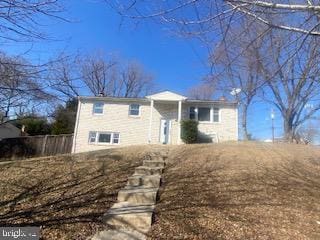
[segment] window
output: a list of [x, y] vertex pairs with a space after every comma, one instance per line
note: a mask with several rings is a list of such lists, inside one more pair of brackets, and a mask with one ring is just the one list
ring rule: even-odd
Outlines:
[[208, 121], [209, 123], [210, 119], [210, 108], [207, 108], [202, 107], [198, 108], [198, 121]]
[[140, 105], [138, 104], [131, 104], [129, 107], [129, 115], [132, 116], [139, 116], [140, 114]]
[[221, 119], [220, 118], [220, 111], [219, 107], [209, 106], [211, 107], [197, 107], [193, 106], [189, 108], [189, 119], [193, 119], [201, 122], [220, 123]]
[[194, 107], [190, 107], [189, 118], [195, 120], [196, 118], [196, 108]]
[[119, 137], [120, 137], [119, 133], [113, 133], [113, 142], [114, 144], [118, 144], [119, 142]]
[[213, 110], [213, 122], [219, 122], [220, 121], [219, 116], [220, 116], [219, 112], [219, 108], [215, 107]]
[[99, 133], [99, 135], [98, 142], [101, 143], [111, 143], [111, 133]]
[[89, 132], [89, 143], [95, 143], [96, 141], [96, 134], [98, 133], [94, 132]]
[[96, 132], [93, 131], [89, 132], [89, 144], [119, 144], [120, 140], [120, 133], [108, 132]]
[[93, 114], [103, 114], [103, 109], [104, 103], [102, 102], [95, 102], [93, 106]]

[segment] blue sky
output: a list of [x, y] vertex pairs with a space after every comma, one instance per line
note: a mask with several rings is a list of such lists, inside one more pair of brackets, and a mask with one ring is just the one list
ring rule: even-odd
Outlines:
[[[206, 64], [206, 50], [199, 42], [188, 39], [178, 38], [164, 28], [163, 26], [145, 22], [135, 27], [131, 24], [124, 22], [121, 26], [121, 19], [113, 10], [109, 9], [103, 1], [98, 2], [86, 0], [71, 0], [67, 2], [65, 17], [71, 20], [72, 23], [57, 21], [43, 22], [43, 28], [53, 40], [49, 41], [26, 44], [9, 43], [5, 44], [5, 51], [14, 54], [22, 54], [26, 52], [25, 57], [34, 61], [42, 62], [58, 54], [63, 51], [69, 54], [73, 54], [77, 52], [84, 53], [89, 53], [97, 50], [101, 50], [107, 54], [113, 54], [125, 59], [136, 59], [144, 65], [146, 70], [150, 72], [154, 75], [158, 90], [163, 90], [168, 89], [183, 94], [185, 94], [190, 87], [197, 84], [208, 71]], [[271, 122], [269, 115], [272, 107], [259, 103], [255, 103], [249, 111], [249, 129], [255, 137], [263, 139], [271, 137]], [[276, 135], [281, 136], [281, 123], [279, 115], [277, 115], [276, 124]]]

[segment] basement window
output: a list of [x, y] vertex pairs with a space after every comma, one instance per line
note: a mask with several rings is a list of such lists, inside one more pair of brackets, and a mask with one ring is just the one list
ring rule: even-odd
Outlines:
[[114, 132], [100, 132], [90, 131], [89, 134], [89, 144], [119, 144], [120, 142], [120, 133]]
[[99, 133], [99, 135], [98, 142], [101, 143], [111, 143], [111, 133]]

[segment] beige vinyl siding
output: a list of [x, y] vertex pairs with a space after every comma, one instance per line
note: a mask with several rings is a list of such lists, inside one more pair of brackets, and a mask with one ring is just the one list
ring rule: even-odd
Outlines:
[[228, 141], [238, 141], [238, 113], [237, 108], [231, 106], [212, 104], [194, 104], [188, 103], [184, 108], [183, 115], [183, 119], [189, 119], [189, 107], [193, 106], [206, 107], [217, 107], [220, 109], [219, 122], [199, 122], [198, 128], [199, 132], [206, 135], [217, 134], [219, 142]]
[[[83, 152], [122, 146], [144, 144], [148, 144], [150, 116], [150, 101], [134, 101], [130, 100], [126, 101], [104, 100], [103, 115], [93, 115], [93, 106], [94, 100], [90, 99], [81, 99], [78, 115], [74, 143], [74, 152]], [[151, 137], [151, 144], [158, 144], [160, 139], [160, 121], [162, 118], [171, 120], [170, 144], [178, 144], [178, 129], [179, 125], [177, 121], [178, 115], [178, 102], [174, 102], [154, 101]], [[235, 107], [219, 106], [221, 112], [220, 116], [221, 118], [219, 123], [199, 123], [199, 131], [209, 134], [214, 133], [218, 134], [220, 141], [237, 140], [238, 136], [237, 110]], [[113, 132], [120, 133], [120, 144], [89, 144], [89, 131], [106, 132]], [[140, 104], [140, 116], [129, 116], [129, 108], [130, 104]], [[194, 105], [190, 103], [182, 103], [182, 119], [189, 119], [189, 107]], [[202, 106], [212, 106], [207, 104]]]

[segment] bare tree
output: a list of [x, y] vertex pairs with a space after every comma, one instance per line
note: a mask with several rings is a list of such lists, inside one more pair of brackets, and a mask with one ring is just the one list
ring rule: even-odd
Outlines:
[[79, 56], [67, 56], [63, 54], [58, 59], [58, 61], [52, 61], [48, 68], [48, 76], [51, 89], [54, 91], [56, 96], [64, 101], [67, 101], [76, 97], [80, 95], [80, 90], [85, 85], [81, 81], [81, 76], [79, 66]]
[[204, 82], [190, 88], [187, 95], [191, 98], [199, 100], [210, 100], [214, 97], [213, 96], [215, 90], [214, 86], [212, 82], [208, 83]]
[[96, 96], [102, 95], [107, 96], [113, 96], [112, 91], [114, 88], [115, 80], [113, 76], [113, 71], [116, 66], [117, 62], [114, 60], [105, 60], [105, 57], [101, 54], [90, 55], [83, 58], [81, 65], [81, 72], [83, 80], [86, 85], [92, 93]]
[[39, 28], [41, 25], [41, 23], [45, 17], [66, 20], [59, 16], [63, 9], [62, 5], [59, 4], [60, 0], [0, 0], [0, 27], [1, 29], [0, 38], [4, 40], [17, 41], [29, 41], [35, 39], [45, 39], [46, 37]]
[[50, 99], [51, 95], [46, 92], [44, 86], [40, 83], [39, 78], [40, 71], [29, 64], [23, 59], [17, 58], [9, 57], [1, 53], [0, 60], [0, 110], [3, 114], [2, 122], [10, 117], [10, 115], [14, 115], [18, 112], [22, 112], [24, 107], [25, 108], [32, 105], [33, 107], [44, 102], [42, 101], [47, 101]]
[[[318, 42], [316, 38], [311, 38], [302, 45], [293, 40], [294, 46], [287, 44], [287, 40], [280, 35], [273, 32], [270, 36], [267, 47], [268, 51], [264, 52], [263, 56], [259, 56], [263, 76], [268, 87], [264, 92], [264, 100], [275, 105], [282, 115], [284, 123], [285, 139], [292, 142], [297, 135], [297, 131], [298, 127], [311, 118], [320, 108], [319, 98], [320, 90], [320, 68], [319, 64], [320, 58], [320, 50]], [[296, 44], [299, 44], [299, 51], [292, 57], [288, 59], [287, 56], [297, 48]], [[313, 107], [310, 111], [306, 111], [305, 106], [312, 103]]]
[[[283, 1], [277, 0], [264, 1], [242, 0], [193, 0], [171, 1], [160, 1], [128, 0], [120, 1], [112, 0], [105, 1], [122, 16], [137, 20], [146, 19], [152, 19], [167, 24], [173, 24], [178, 25], [180, 29], [193, 35], [201, 34], [212, 31], [222, 22], [226, 22], [228, 25], [233, 24], [237, 24], [238, 20], [244, 17], [251, 18], [253, 22], [258, 22], [271, 28], [300, 33], [308, 35], [320, 36], [319, 25], [319, 18], [320, 6], [318, 0], [287, 0]], [[274, 19], [282, 19], [280, 22]], [[276, 15], [276, 18], [271, 17]]]
[[[264, 85], [264, 80], [261, 75], [261, 69], [259, 56], [263, 51], [263, 45], [266, 39], [261, 33], [266, 30], [258, 25], [252, 25], [250, 29], [246, 26], [251, 22], [247, 22], [242, 24], [247, 27], [243, 30], [235, 29], [231, 28], [214, 51], [210, 59], [212, 65], [219, 70], [215, 74], [210, 80], [216, 83], [220, 91], [227, 91], [227, 94], [232, 94], [241, 106], [241, 126], [244, 140], [249, 140], [250, 136], [247, 125], [248, 111], [257, 94]], [[233, 35], [238, 35], [237, 41], [234, 41]]]
[[145, 72], [145, 71], [142, 66], [142, 65], [137, 62], [133, 61], [130, 61], [124, 66], [120, 69], [119, 76], [117, 81], [118, 91], [117, 96], [130, 97], [138, 97], [142, 95], [146, 95], [150, 93], [154, 87], [153, 76]]
[[138, 62], [130, 61], [126, 64], [119, 60], [112, 59], [107, 61], [103, 54], [102, 56], [97, 54], [89, 56], [83, 58], [81, 68], [82, 80], [92, 93], [96, 96], [100, 95], [122, 97], [137, 97], [150, 92], [154, 85], [153, 79], [152, 75], [148, 74]]

